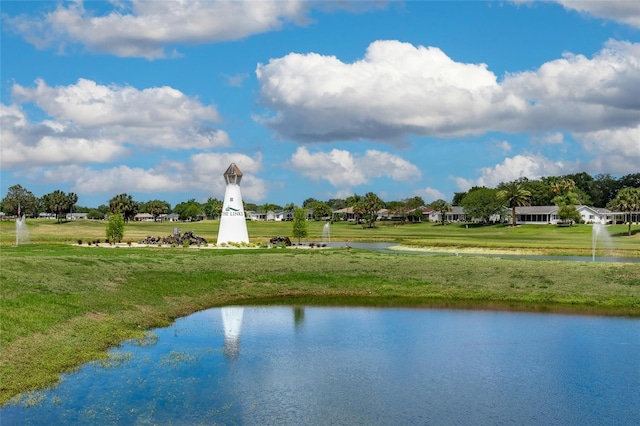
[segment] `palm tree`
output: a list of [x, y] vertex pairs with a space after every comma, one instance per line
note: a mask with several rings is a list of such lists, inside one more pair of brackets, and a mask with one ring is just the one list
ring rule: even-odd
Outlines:
[[51, 212], [55, 214], [59, 224], [61, 221], [61, 216], [66, 210], [68, 205], [68, 201], [67, 196], [63, 191], [59, 190], [55, 190], [54, 192], [48, 195], [49, 204], [49, 208]]
[[622, 211], [626, 213], [628, 224], [628, 235], [631, 236], [631, 213], [640, 211], [640, 188], [634, 188], [628, 187], [620, 190], [617, 194], [614, 200], [612, 200], [611, 205], [614, 209]]
[[440, 199], [438, 199], [430, 204], [430, 207], [440, 213], [441, 221], [442, 225], [446, 224], [445, 223], [446, 215], [447, 212], [451, 211], [452, 207], [449, 203], [444, 200]]
[[378, 212], [382, 208], [384, 204], [382, 200], [373, 192], [369, 192], [363, 197], [362, 202], [363, 209], [369, 228], [373, 228], [375, 222], [377, 218]]
[[127, 222], [134, 217], [137, 212], [138, 208], [138, 203], [133, 200], [132, 196], [125, 193], [116, 196], [112, 198], [109, 202], [109, 208], [112, 213], [121, 213], [126, 223]]
[[500, 189], [496, 195], [499, 200], [503, 201], [506, 205], [512, 209], [512, 226], [517, 226], [516, 215], [516, 207], [529, 205], [529, 197], [531, 196], [531, 192], [523, 188], [522, 183], [515, 181], [501, 186]]
[[77, 202], [78, 200], [78, 195], [72, 192], [70, 192], [66, 197], [67, 205], [67, 209], [69, 213], [73, 213], [73, 208]]
[[157, 200], [152, 200], [146, 203], [146, 212], [153, 216], [155, 222], [159, 216], [168, 212], [169, 208], [169, 204], [164, 201], [155, 199]]

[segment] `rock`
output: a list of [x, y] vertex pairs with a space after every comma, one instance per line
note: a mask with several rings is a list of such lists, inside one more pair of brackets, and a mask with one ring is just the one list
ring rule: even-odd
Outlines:
[[139, 244], [148, 245], [171, 245], [182, 246], [186, 244], [190, 245], [207, 244], [207, 242], [204, 238], [194, 235], [192, 231], [188, 231], [183, 234], [178, 233], [174, 235], [170, 235], [166, 237], [162, 237], [148, 236], [144, 239], [138, 242]]
[[289, 237], [287, 237], [278, 236], [270, 239], [270, 243], [274, 245], [284, 244], [288, 247], [292, 245], [291, 241], [290, 241]]

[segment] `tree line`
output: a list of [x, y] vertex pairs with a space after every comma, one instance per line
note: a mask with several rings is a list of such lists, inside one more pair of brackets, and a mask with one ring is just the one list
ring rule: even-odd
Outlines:
[[[557, 205], [557, 215], [560, 220], [571, 224], [581, 222], [581, 216], [576, 206], [581, 204], [594, 207], [589, 194], [574, 181], [569, 175], [565, 177], [532, 182], [522, 178], [512, 182], [498, 184], [497, 188], [474, 187], [460, 197], [458, 204], [463, 207], [467, 218], [472, 218], [484, 223], [489, 223], [492, 217], [502, 217], [505, 208], [511, 208], [511, 225], [516, 226], [516, 210], [517, 206], [542, 205]], [[621, 187], [608, 201], [605, 207], [612, 211], [624, 212], [629, 228], [628, 234], [631, 235], [631, 218], [633, 212], [640, 212], [640, 181], [627, 181], [638, 186]], [[444, 221], [444, 216], [451, 206], [439, 199], [436, 203]]]
[[0, 211], [12, 216], [20, 214], [30, 217], [36, 217], [43, 213], [51, 214], [60, 222], [66, 219], [68, 213], [87, 213], [87, 217], [91, 219], [104, 219], [109, 213], [120, 213], [124, 221], [130, 221], [139, 213], [149, 213], [156, 221], [162, 214], [176, 213], [181, 220], [195, 220], [198, 216], [218, 217], [222, 209], [222, 201], [210, 197], [205, 203], [200, 203], [193, 199], [179, 203], [172, 209], [170, 203], [158, 199], [142, 202], [134, 200], [132, 196], [125, 193], [117, 195], [110, 199], [108, 205], [101, 205], [97, 207], [89, 207], [77, 206], [78, 196], [74, 192], [67, 193], [57, 190], [38, 198], [32, 192], [18, 184], [8, 188], [7, 194], [0, 202]]
[[[597, 207], [615, 207], [612, 203], [623, 188], [640, 188], [640, 173], [630, 174], [616, 178], [607, 173], [591, 176], [584, 172], [560, 176], [544, 177], [538, 180], [522, 178], [512, 182], [502, 183], [495, 188], [475, 187], [465, 192], [456, 192], [451, 202], [437, 200], [427, 205], [421, 197], [417, 196], [405, 199], [385, 202], [372, 192], [362, 195], [355, 194], [344, 199], [331, 199], [323, 201], [312, 198], [304, 200], [301, 207], [311, 211], [316, 220], [332, 216], [332, 212], [350, 207], [357, 222], [363, 221], [372, 227], [379, 210], [385, 208], [396, 215], [403, 216], [409, 221], [422, 214], [416, 208], [426, 205], [442, 213], [442, 217], [453, 206], [462, 206], [471, 217], [486, 219], [505, 206], [513, 209], [518, 205], [558, 205], [563, 216], [574, 217], [576, 212], [570, 207], [581, 204]], [[163, 214], [176, 213], [180, 220], [196, 220], [203, 217], [215, 218], [221, 215], [223, 201], [209, 197], [204, 204], [192, 199], [177, 204], [172, 208], [168, 202], [156, 199], [144, 202], [135, 201], [128, 193], [119, 194], [110, 199], [108, 204], [90, 208], [76, 205], [78, 198], [73, 192], [67, 194], [60, 190], [38, 197], [20, 185], [13, 185], [0, 203], [0, 210], [9, 215], [16, 215], [20, 205], [21, 213], [34, 218], [41, 213], [53, 214], [59, 221], [65, 220], [67, 213], [87, 213], [87, 218], [102, 219], [110, 213], [119, 212], [125, 221], [131, 220], [139, 213], [149, 213], [155, 221]], [[245, 211], [265, 212], [283, 210], [293, 211], [296, 206], [293, 202], [283, 206], [270, 203], [260, 205], [245, 202]], [[520, 194], [513, 194], [515, 184]], [[513, 193], [509, 196], [504, 192], [509, 190]]]
[[[530, 180], [525, 177], [513, 181], [520, 183], [523, 189], [530, 192], [529, 203], [533, 206], [543, 206], [554, 205], [553, 199], [558, 195], [558, 185], [571, 180], [575, 185], [572, 189], [572, 193], [577, 197], [577, 203], [594, 207], [605, 208], [615, 197], [622, 188], [640, 188], [640, 173], [630, 174], [616, 178], [609, 174], [598, 174], [593, 176], [581, 171], [581, 173], [544, 177], [538, 180]], [[455, 192], [451, 205], [459, 205], [467, 193], [474, 190], [473, 188], [466, 192]], [[501, 183], [496, 189], [499, 189], [507, 183]]]

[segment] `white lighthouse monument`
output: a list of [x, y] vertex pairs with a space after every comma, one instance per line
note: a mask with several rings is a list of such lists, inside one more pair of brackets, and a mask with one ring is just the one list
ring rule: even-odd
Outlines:
[[244, 210], [240, 187], [239, 185], [242, 178], [242, 173], [235, 163], [231, 163], [224, 175], [226, 186], [217, 241], [218, 245], [225, 243], [248, 243], [249, 241]]

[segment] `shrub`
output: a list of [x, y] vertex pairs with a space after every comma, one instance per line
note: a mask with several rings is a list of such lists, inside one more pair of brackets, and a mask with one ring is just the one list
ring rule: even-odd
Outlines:
[[120, 213], [116, 213], [109, 216], [106, 229], [106, 237], [115, 242], [121, 242], [124, 235], [124, 221]]

